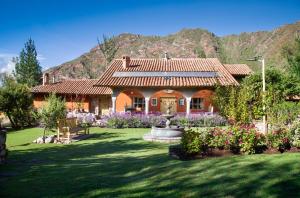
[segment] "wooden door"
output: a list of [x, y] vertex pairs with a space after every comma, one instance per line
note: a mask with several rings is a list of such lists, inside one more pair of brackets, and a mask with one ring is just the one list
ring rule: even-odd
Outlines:
[[170, 108], [170, 113], [173, 114], [177, 112], [177, 105], [176, 101], [177, 101], [175, 97], [162, 97], [160, 100], [160, 109], [161, 113], [165, 114], [167, 113], [167, 109]]
[[105, 115], [109, 114], [109, 98], [107, 97], [101, 97], [99, 100], [99, 114], [101, 115]]

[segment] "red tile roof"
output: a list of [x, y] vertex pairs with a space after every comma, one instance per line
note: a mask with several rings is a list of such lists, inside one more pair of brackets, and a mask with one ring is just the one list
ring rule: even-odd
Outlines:
[[224, 64], [225, 67], [230, 73], [231, 74], [235, 76], [245, 76], [251, 74], [253, 71], [247, 66], [249, 65], [243, 64]]
[[49, 93], [54, 92], [60, 94], [72, 94], [91, 95], [110, 95], [112, 94], [112, 90], [110, 88], [106, 87], [96, 87], [92, 86], [99, 80], [93, 79], [80, 79], [76, 80], [68, 80], [51, 84], [35, 86], [31, 90], [32, 93]]
[[[230, 73], [225, 69], [224, 65], [220, 63], [218, 59], [214, 58], [186, 58], [178, 59], [132, 59], [131, 58], [129, 67], [124, 69], [122, 63], [122, 59], [115, 59], [107, 70], [105, 71], [96, 84], [96, 86], [123, 87], [190, 87], [213, 86], [217, 84], [226, 85], [238, 85], [238, 83]], [[146, 72], [167, 72], [171, 71], [182, 72], [194, 72], [209, 71], [218, 73], [218, 77], [172, 77], [168, 79], [161, 77], [113, 77], [114, 72], [135, 72], [133, 71]]]

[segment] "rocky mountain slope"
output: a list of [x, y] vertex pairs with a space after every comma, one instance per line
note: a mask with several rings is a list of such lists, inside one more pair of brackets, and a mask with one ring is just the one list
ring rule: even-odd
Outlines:
[[[289, 45], [293, 42], [296, 35], [300, 28], [300, 22], [283, 26], [271, 31], [264, 31], [248, 33], [242, 33], [238, 35], [231, 35], [220, 37], [206, 30], [200, 29], [184, 29], [177, 33], [165, 36], [147, 36], [131, 34], [120, 34], [115, 38], [119, 48], [115, 58], [119, 58], [125, 54], [135, 58], [160, 58], [164, 56], [164, 52], [168, 52], [171, 57], [183, 58], [188, 57], [218, 57], [224, 63], [246, 63], [251, 66], [253, 70], [259, 70], [258, 63], [246, 61], [246, 59], [258, 55], [264, 56], [268, 65], [284, 69], [286, 63], [282, 55], [282, 47]], [[86, 53], [71, 61], [49, 69], [47, 72], [54, 73], [62, 78], [86, 78], [87, 76], [82, 68], [84, 63], [91, 65], [93, 72], [99, 76], [105, 69], [105, 60], [98, 46], [96, 46]]]

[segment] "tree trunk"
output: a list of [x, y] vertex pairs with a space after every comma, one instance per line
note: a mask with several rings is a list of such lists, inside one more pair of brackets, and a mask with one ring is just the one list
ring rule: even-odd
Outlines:
[[45, 143], [46, 133], [46, 127], [44, 127], [43, 136], [43, 143]]
[[7, 117], [8, 117], [10, 122], [12, 126], [12, 128], [17, 129], [18, 128], [13, 120], [10, 115], [11, 114], [6, 113]]

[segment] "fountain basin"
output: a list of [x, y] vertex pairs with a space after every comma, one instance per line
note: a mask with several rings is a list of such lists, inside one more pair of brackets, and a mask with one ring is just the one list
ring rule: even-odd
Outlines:
[[151, 132], [150, 132], [152, 136], [159, 137], [180, 137], [183, 131], [183, 128], [175, 127], [177, 126], [170, 126], [169, 128], [153, 127], [152, 126]]
[[167, 128], [156, 127], [152, 127], [151, 132], [144, 135], [143, 138], [144, 140], [149, 141], [156, 142], [169, 143], [178, 142], [181, 140], [181, 136], [183, 132], [183, 128], [179, 128], [175, 126], [171, 126]]

